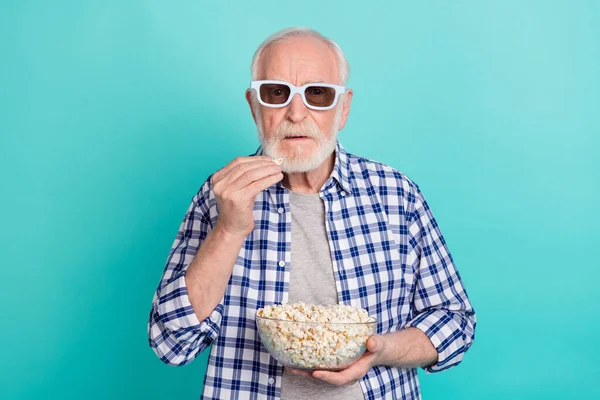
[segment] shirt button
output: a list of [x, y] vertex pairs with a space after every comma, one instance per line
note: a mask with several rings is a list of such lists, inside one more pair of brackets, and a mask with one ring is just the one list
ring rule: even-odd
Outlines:
[[268, 381], [269, 384], [272, 385], [275, 383], [275, 379], [273, 378], [269, 378]]
[[344, 191], [343, 191], [340, 193], [342, 197], [346, 196], [348, 194]]
[[281, 261], [277, 264], [281, 267], [284, 267], [285, 266], [285, 262], [283, 261]]
[[284, 208], [280, 207], [277, 209], [277, 211], [280, 215], [281, 214], [284, 212]]

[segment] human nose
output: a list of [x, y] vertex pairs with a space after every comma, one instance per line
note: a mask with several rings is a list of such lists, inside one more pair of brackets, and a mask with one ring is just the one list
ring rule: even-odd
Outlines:
[[296, 123], [302, 122], [308, 115], [308, 109], [304, 103], [300, 94], [296, 93], [293, 97], [289, 105], [288, 104], [287, 118], [293, 122]]

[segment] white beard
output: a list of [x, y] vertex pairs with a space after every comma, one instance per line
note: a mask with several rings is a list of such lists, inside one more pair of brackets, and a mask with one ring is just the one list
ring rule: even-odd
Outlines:
[[[282, 158], [282, 172], [289, 173], [307, 172], [316, 169], [325, 162], [334, 151], [336, 147], [340, 121], [343, 113], [343, 102], [341, 97], [337, 107], [332, 130], [329, 138], [323, 133], [313, 121], [309, 120], [301, 125], [297, 125], [285, 120], [278, 126], [273, 134], [267, 142], [262, 127], [262, 122], [259, 109], [255, 106], [255, 113], [257, 121], [257, 128], [264, 155], [268, 156], [274, 159]], [[280, 141], [286, 136], [302, 135], [310, 137], [317, 142], [317, 147], [310, 156], [302, 156], [303, 148], [303, 144], [297, 144], [294, 150], [294, 155], [285, 154], [281, 153], [278, 149]]]

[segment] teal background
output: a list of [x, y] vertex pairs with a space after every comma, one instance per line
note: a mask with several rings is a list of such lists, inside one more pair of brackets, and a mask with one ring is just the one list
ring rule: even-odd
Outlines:
[[350, 85], [355, 92], [350, 119], [339, 138], [348, 151], [383, 162], [401, 170], [418, 183], [433, 208], [478, 315], [477, 337], [461, 366], [441, 374], [420, 376], [425, 399], [598, 399], [600, 303], [596, 282], [600, 279], [598, 189], [600, 135], [600, 1], [429, 1], [425, 2], [269, 1], [5, 1], [0, 2], [0, 234], [1, 324], [0, 399], [198, 399], [208, 353], [181, 369], [163, 365], [147, 345], [146, 325], [152, 296], [184, 212], [204, 179], [236, 156], [253, 153], [259, 142], [244, 96], [252, 54], [261, 41], [278, 29], [294, 25], [311, 26], [339, 42], [351, 63]]

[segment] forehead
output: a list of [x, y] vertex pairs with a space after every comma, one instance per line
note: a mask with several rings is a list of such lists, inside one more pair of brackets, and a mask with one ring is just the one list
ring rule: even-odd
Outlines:
[[286, 38], [284, 41], [274, 43], [267, 47], [261, 55], [258, 73], [258, 80], [283, 80], [296, 85], [300, 85], [311, 82], [322, 82], [340, 84], [339, 79], [338, 61], [335, 52], [323, 41], [317, 38], [308, 36]]

